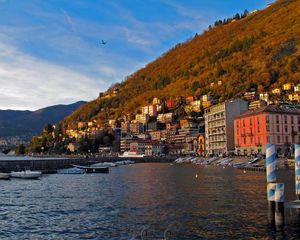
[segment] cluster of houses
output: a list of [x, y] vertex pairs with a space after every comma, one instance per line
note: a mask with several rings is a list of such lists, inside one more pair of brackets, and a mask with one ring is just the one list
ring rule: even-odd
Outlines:
[[[199, 98], [191, 96], [185, 98], [182, 105], [188, 117], [178, 119], [174, 110], [178, 108], [178, 99], [162, 100], [158, 98], [154, 98], [151, 104], [140, 107], [134, 119], [124, 116], [122, 120], [111, 119], [108, 123], [110, 129], [115, 133], [115, 137], [120, 140], [120, 153], [142, 154], [148, 156], [158, 156], [166, 154], [173, 155], [222, 155], [237, 154], [241, 155], [260, 154], [265, 154], [265, 147], [267, 143], [275, 144], [278, 154], [286, 155], [290, 154], [293, 143], [300, 143], [300, 118], [299, 97], [296, 102], [294, 97], [299, 95], [300, 85], [284, 84], [281, 89], [274, 89], [268, 93], [258, 93], [254, 91], [246, 92], [243, 99], [239, 98], [216, 104], [211, 96], [204, 95]], [[66, 131], [67, 136], [77, 139], [87, 135], [92, 136], [104, 128], [94, 120], [90, 122], [78, 122], [77, 129], [70, 129]], [[289, 99], [292, 94], [294, 99], [289, 102], [294, 104], [284, 104], [274, 101], [276, 95], [282, 91], [287, 91]], [[196, 113], [196, 117], [191, 117], [191, 113]], [[204, 111], [204, 116], [200, 113]]]

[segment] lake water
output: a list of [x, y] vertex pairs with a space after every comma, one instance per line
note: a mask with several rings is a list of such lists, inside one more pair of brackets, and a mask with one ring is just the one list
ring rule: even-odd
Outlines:
[[[286, 211], [288, 219], [285, 228], [281, 231], [276, 231], [267, 224], [267, 208], [265, 182], [265, 174], [261, 172], [244, 172], [231, 168], [223, 168], [186, 165], [181, 166], [159, 163], [114, 167], [109, 174], [65, 175], [45, 175], [39, 180], [22, 180], [0, 181], [0, 239], [9, 239], [142, 239], [141, 235], [147, 233], [148, 237], [143, 239], [163, 239], [164, 230], [169, 229], [173, 235], [172, 239], [300, 239], [300, 231], [298, 222]], [[287, 200], [293, 199], [293, 172], [283, 172], [279, 175], [288, 185]], [[197, 173], [199, 178], [194, 178]]]

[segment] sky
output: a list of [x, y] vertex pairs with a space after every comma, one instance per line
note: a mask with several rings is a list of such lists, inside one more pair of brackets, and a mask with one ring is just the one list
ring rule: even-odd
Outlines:
[[[81, 100], [89, 101], [96, 98], [100, 92], [104, 91], [114, 83], [123, 81], [128, 76], [155, 59], [178, 43], [183, 42], [197, 33], [201, 33], [217, 20], [231, 17], [237, 12], [241, 13], [246, 9], [250, 11], [263, 8], [273, 0], [228, 0], [224, 1], [218, 0], [79, 0], [0, 0], [0, 109], [34, 110], [55, 104], [68, 104]], [[102, 39], [107, 43], [101, 44]]]

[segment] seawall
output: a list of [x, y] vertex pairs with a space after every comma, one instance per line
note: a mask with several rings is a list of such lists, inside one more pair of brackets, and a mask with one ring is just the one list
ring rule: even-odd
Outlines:
[[49, 159], [45, 158], [44, 159], [26, 160], [27, 159], [21, 160], [13, 160], [13, 158], [10, 160], [0, 160], [0, 172], [8, 172], [18, 170], [28, 169], [33, 170], [39, 170], [45, 173], [56, 173], [57, 169], [69, 168], [73, 165], [88, 165], [93, 163], [102, 162], [113, 162], [127, 160], [132, 160], [137, 163], [154, 162], [173, 162], [177, 157], [154, 157], [132, 158], [106, 157], [100, 157], [98, 158], [92, 157], [88, 158], [53, 158]]

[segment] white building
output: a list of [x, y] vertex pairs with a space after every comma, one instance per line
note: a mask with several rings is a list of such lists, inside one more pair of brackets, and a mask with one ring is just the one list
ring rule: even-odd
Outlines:
[[234, 152], [235, 145], [234, 144], [234, 118], [244, 113], [248, 110], [248, 102], [238, 98], [237, 99], [231, 100], [218, 104], [206, 109], [204, 114], [205, 122], [205, 131], [206, 153], [209, 154], [214, 154], [218, 155], [222, 154], [226, 154], [230, 152]]

